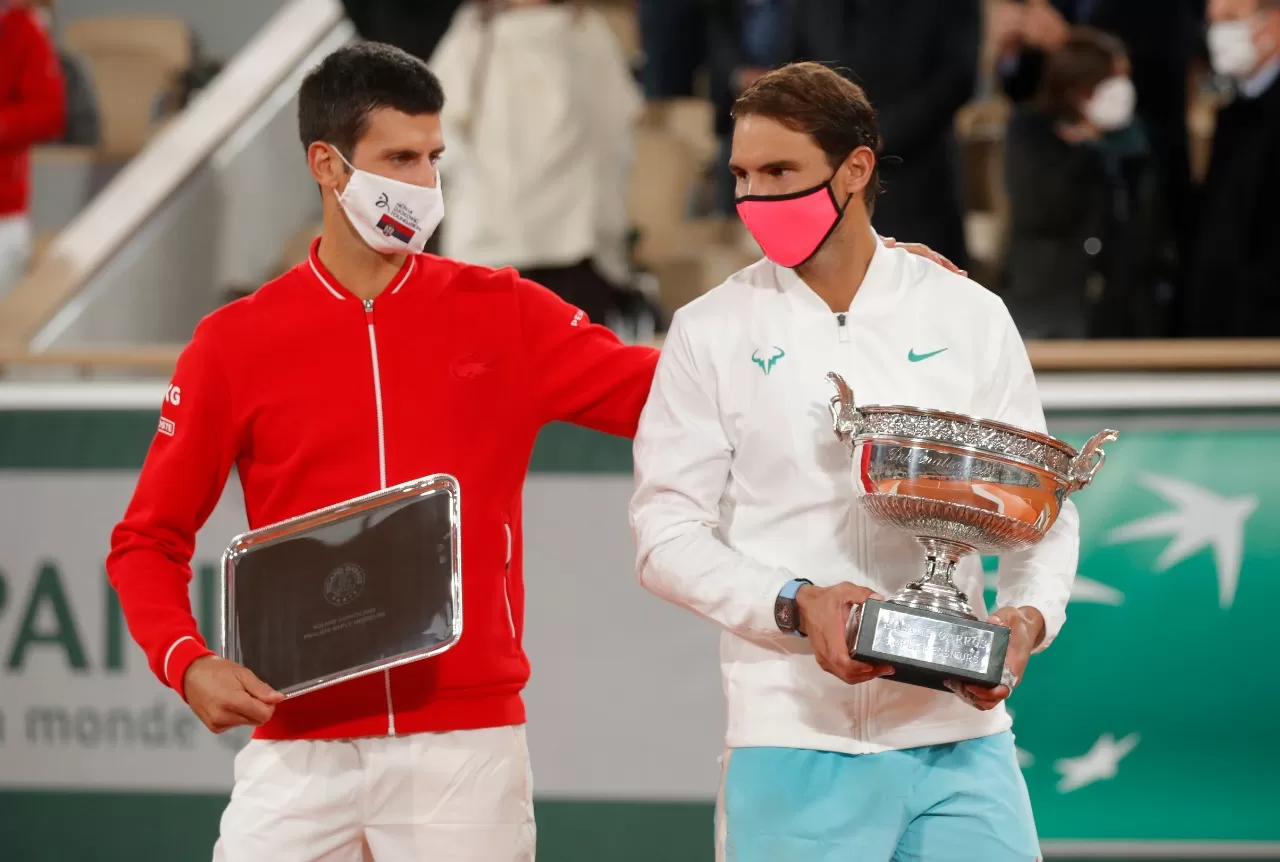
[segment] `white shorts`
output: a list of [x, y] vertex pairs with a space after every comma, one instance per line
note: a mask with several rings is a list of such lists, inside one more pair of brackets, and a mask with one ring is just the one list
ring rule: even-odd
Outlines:
[[235, 788], [221, 821], [220, 835], [213, 852], [213, 862], [482, 862], [533, 862], [535, 843], [532, 784], [525, 730], [523, 726], [340, 741], [251, 741], [235, 758]]
[[0, 217], [0, 297], [4, 296], [24, 277], [30, 259], [32, 240], [30, 220], [25, 216]]

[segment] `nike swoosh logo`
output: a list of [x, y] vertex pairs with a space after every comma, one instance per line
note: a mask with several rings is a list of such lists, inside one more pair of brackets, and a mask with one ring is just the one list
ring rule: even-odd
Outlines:
[[917, 354], [913, 349], [909, 350], [908, 356], [908, 360], [913, 363], [925, 360], [945, 352], [948, 348], [944, 348], [927, 353]]

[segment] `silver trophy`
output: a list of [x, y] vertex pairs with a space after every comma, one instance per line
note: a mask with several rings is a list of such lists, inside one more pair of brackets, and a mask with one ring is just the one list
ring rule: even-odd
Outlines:
[[853, 391], [839, 374], [826, 375], [838, 390], [830, 405], [836, 435], [851, 448], [855, 491], [860, 507], [876, 521], [903, 530], [919, 543], [925, 554], [924, 574], [886, 601], [870, 600], [851, 614], [846, 633], [851, 657], [867, 663], [894, 666], [894, 681], [945, 690], [947, 680], [989, 687], [1014, 682], [1003, 666], [1010, 630], [978, 619], [965, 595], [952, 580], [957, 565], [965, 555], [1010, 552], [1036, 545], [1053, 525], [1067, 496], [1089, 485], [1106, 460], [1102, 444], [1118, 439], [1118, 432], [1108, 429], [1095, 434], [1079, 452], [1058, 439], [998, 422], [952, 413], [902, 406], [855, 406]]

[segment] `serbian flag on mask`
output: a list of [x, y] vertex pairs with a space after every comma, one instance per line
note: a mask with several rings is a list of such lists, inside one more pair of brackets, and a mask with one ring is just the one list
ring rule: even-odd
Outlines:
[[405, 225], [392, 218], [390, 215], [384, 214], [377, 224], [377, 227], [384, 235], [394, 237], [407, 244], [413, 239], [414, 231]]

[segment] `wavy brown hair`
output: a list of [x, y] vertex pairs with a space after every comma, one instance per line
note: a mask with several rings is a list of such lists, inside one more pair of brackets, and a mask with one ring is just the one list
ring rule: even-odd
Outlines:
[[877, 156], [877, 161], [864, 192], [864, 198], [870, 215], [880, 186], [878, 158], [882, 146], [877, 114], [862, 88], [834, 70], [816, 62], [801, 62], [787, 65], [767, 73], [739, 96], [731, 109], [734, 119], [753, 114], [773, 120], [793, 131], [806, 134], [823, 150], [831, 167], [836, 170], [857, 147], [866, 146]]

